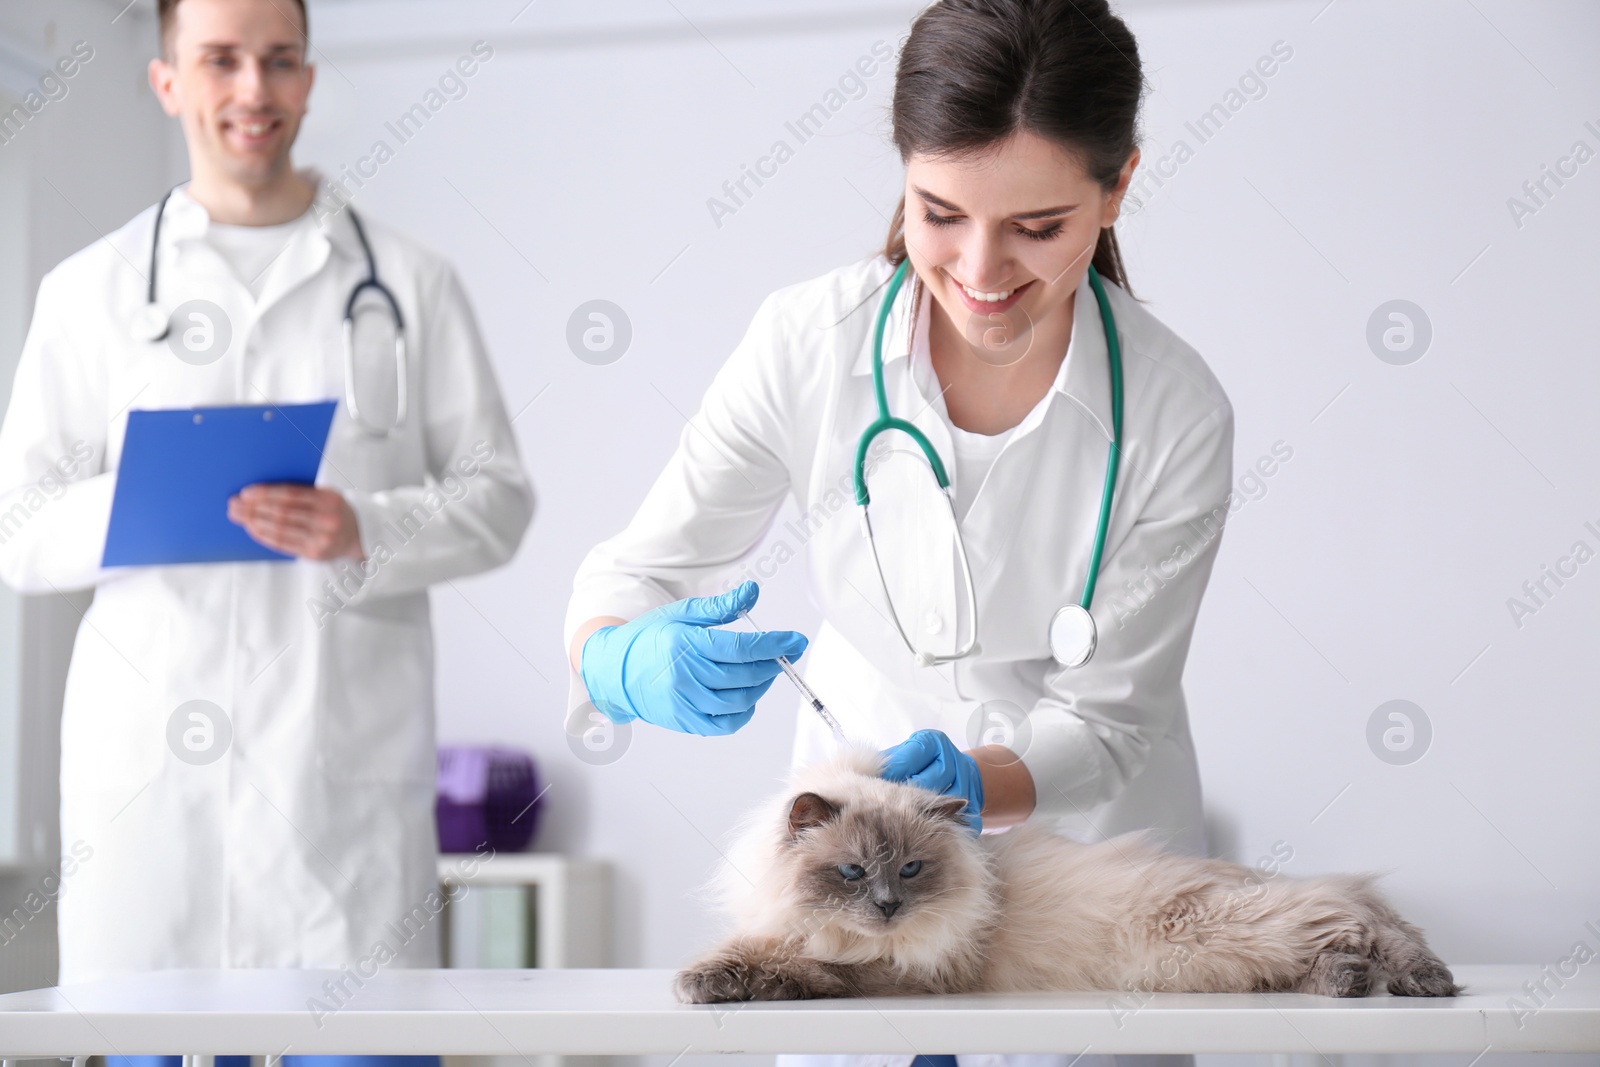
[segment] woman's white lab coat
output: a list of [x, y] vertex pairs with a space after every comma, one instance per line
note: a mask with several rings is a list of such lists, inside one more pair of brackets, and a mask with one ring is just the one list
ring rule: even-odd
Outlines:
[[[1107, 349], [1097, 303], [1086, 278], [1076, 292], [1071, 342], [1054, 387], [1006, 441], [961, 525], [977, 588], [980, 655], [937, 668], [918, 667], [891, 623], [850, 486], [857, 440], [876, 415], [871, 374], [872, 325], [892, 267], [877, 256], [777, 292], [764, 301], [743, 340], [713, 382], [667, 465], [625, 530], [590, 551], [577, 574], [566, 622], [566, 641], [585, 619], [607, 615], [629, 618], [676, 598], [716, 591], [748, 576], [760, 580], [803, 553], [809, 564], [810, 592], [824, 619], [803, 664], [809, 681], [853, 736], [887, 748], [920, 727], [942, 729], [963, 747], [1001, 739], [1020, 752], [1037, 786], [1037, 817], [1088, 839], [1146, 826], [1165, 830], [1175, 847], [1205, 851], [1198, 776], [1181, 679], [1191, 636], [1229, 504], [1234, 417], [1223, 389], [1198, 353], [1116, 285], [1105, 283], [1121, 339], [1125, 386], [1123, 457], [1094, 607], [1101, 637], [1089, 665], [1064, 670], [1051, 657], [1046, 632], [1056, 609], [1079, 601], [1099, 510], [1112, 420]], [[891, 412], [920, 426], [956, 477], [949, 431], [931, 402], [938, 392], [925, 357], [907, 358], [913, 286], [899, 295], [884, 336], [885, 378]], [[925, 603], [906, 613], [909, 626], [948, 632], [952, 598], [936, 582]], [[822, 722], [806, 713], [800, 717], [794, 758], [802, 762], [832, 745]], [[580, 733], [596, 715], [575, 675], [567, 728]], [[786, 497], [801, 511], [759, 555], [751, 556]], [[895, 566], [895, 545], [881, 544], [886, 568]], [[918, 336], [925, 338], [929, 299], [924, 295]]]
[[[225, 311], [233, 338], [224, 355], [204, 366], [178, 359], [166, 343], [131, 340], [130, 324], [144, 300], [154, 208], [64, 262], [44, 278], [0, 437], [0, 578], [28, 593], [95, 587], [72, 654], [62, 716], [62, 849], [77, 859], [59, 900], [61, 981], [169, 967], [352, 967], [366, 977], [376, 965], [429, 965], [437, 962], [433, 651], [427, 587], [501, 564], [512, 556], [532, 515], [532, 495], [479, 332], [459, 283], [448, 264], [363, 216], [381, 277], [400, 301], [409, 345], [410, 420], [390, 439], [362, 435], [344, 409], [341, 326], [346, 299], [367, 268], [347, 211], [322, 211], [274, 263], [258, 302], [204, 239], [207, 213], [180, 188], [169, 201], [161, 231], [159, 294], [168, 306], [205, 298]], [[101, 569], [100, 564], [128, 409], [326, 400], [340, 398], [318, 481], [343, 493], [355, 509], [369, 563], [266, 562]], [[199, 720], [170, 721], [180, 706], [201, 699], [222, 710], [231, 736], [219, 759], [197, 764], [178, 758], [184, 729], [206, 730]], [[362, 364], [362, 397], [378, 412], [392, 409], [392, 361]]]

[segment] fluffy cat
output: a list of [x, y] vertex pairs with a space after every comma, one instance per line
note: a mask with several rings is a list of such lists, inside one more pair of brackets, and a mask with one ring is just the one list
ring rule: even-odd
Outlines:
[[851, 749], [804, 771], [739, 833], [715, 887], [736, 922], [732, 938], [676, 976], [678, 998], [690, 1003], [985, 991], [1139, 990], [1149, 992], [1294, 991], [1333, 996], [1361, 996], [1381, 988], [1403, 996], [1453, 996], [1462, 991], [1416, 927], [1402, 919], [1362, 874], [1293, 879], [1228, 862], [1163, 852], [1145, 830], [1086, 845], [1028, 823], [1001, 834], [973, 837], [961, 815], [962, 801], [878, 778], [880, 755], [875, 750]]

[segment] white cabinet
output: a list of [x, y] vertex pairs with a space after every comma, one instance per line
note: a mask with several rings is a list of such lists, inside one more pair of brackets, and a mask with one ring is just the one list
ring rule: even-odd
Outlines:
[[[486, 860], [475, 855], [441, 854], [438, 877], [449, 903], [442, 913], [441, 958], [448, 968], [601, 968], [610, 965], [612, 917], [610, 867], [602, 860], [547, 854], [497, 854]], [[610, 1057], [527, 1055], [508, 1049], [507, 1055], [491, 1057], [445, 1057], [445, 1067], [607, 1067]]]

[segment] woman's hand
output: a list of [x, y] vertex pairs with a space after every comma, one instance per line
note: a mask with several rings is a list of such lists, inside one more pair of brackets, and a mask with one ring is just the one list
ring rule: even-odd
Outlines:
[[912, 734], [906, 741], [885, 751], [882, 776], [889, 781], [904, 781], [941, 794], [961, 797], [967, 801], [966, 817], [976, 833], [982, 829], [986, 817], [991, 827], [1012, 825], [1026, 820], [1036, 804], [1035, 784], [1020, 757], [1002, 745], [987, 745], [964, 753], [943, 731], [921, 730]]
[[984, 802], [984, 788], [980, 769], [973, 757], [958, 749], [943, 731], [926, 729], [914, 732], [906, 741], [885, 751], [882, 777], [888, 781], [905, 782], [939, 794], [963, 798], [967, 803], [965, 816], [975, 832], [981, 831]]
[[646, 613], [631, 622], [600, 626], [584, 639], [578, 666], [594, 706], [616, 723], [638, 718], [680, 732], [703, 735], [726, 735], [740, 728], [752, 718], [755, 705], [781, 671], [777, 656], [797, 658], [806, 650], [806, 637], [793, 631], [741, 632], [712, 629], [735, 620], [756, 601], [759, 592], [755, 582], [748, 582], [721, 596], [684, 599]]

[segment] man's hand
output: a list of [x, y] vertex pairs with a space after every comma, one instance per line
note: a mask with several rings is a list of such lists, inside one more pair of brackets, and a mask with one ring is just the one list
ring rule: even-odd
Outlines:
[[228, 501], [228, 519], [244, 527], [253, 540], [282, 553], [311, 560], [328, 561], [343, 558], [364, 560], [357, 517], [343, 496], [332, 490], [289, 484], [256, 484], [245, 488]]

